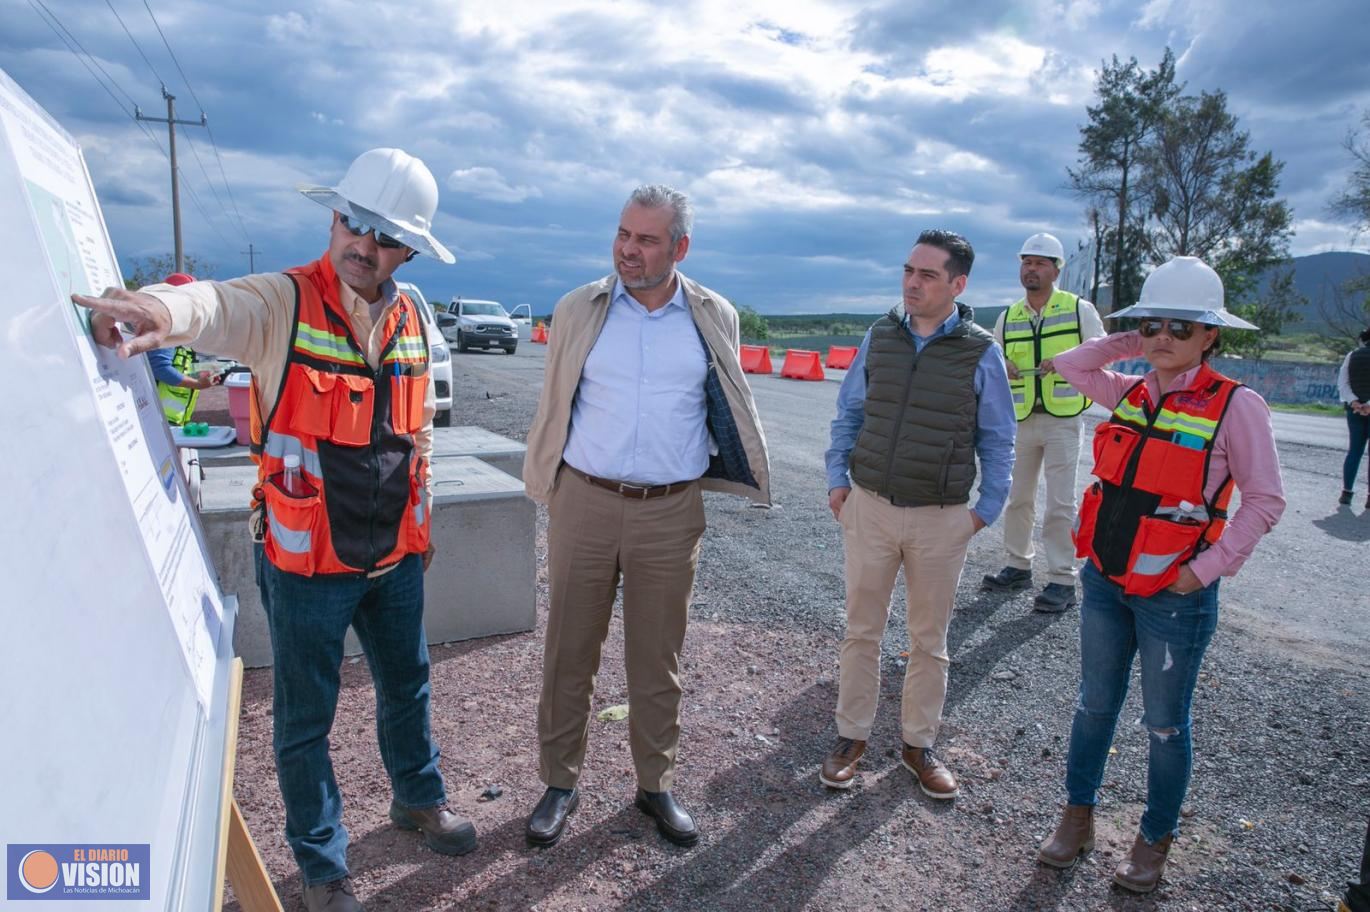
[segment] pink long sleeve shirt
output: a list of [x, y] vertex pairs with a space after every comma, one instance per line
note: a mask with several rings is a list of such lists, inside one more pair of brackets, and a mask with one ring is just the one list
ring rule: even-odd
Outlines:
[[[1191, 570], [1205, 587], [1221, 576], [1233, 576], [1247, 560], [1260, 538], [1276, 525], [1286, 505], [1269, 408], [1259, 394], [1244, 386], [1234, 393], [1214, 441], [1204, 493], [1210, 501], [1230, 473], [1240, 494], [1240, 504], [1219, 541], [1188, 563]], [[1056, 357], [1055, 369], [1071, 386], [1112, 411], [1135, 382], [1143, 379], [1154, 402], [1167, 391], [1189, 387], [1198, 371], [1197, 367], [1178, 376], [1167, 389], [1162, 389], [1154, 369], [1142, 377], [1106, 370], [1105, 366], [1117, 360], [1142, 357], [1141, 335], [1133, 330], [1091, 340]]]

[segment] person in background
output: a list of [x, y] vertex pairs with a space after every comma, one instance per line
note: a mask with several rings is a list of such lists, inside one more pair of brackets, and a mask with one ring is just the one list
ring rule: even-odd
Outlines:
[[[181, 427], [188, 423], [194, 411], [200, 391], [218, 384], [222, 378], [206, 370], [192, 376], [188, 372], [194, 360], [194, 351], [187, 347], [180, 347], [151, 349], [146, 356], [156, 382], [159, 400], [168, 423], [175, 427]], [[178, 286], [194, 283], [195, 279], [190, 275], [177, 272], [166, 277], [164, 284]]]
[[[1055, 358], [1056, 370], [1076, 389], [1113, 411], [1094, 431], [1095, 481], [1084, 493], [1075, 530], [1076, 554], [1088, 559], [1081, 572], [1083, 588], [1080, 627], [1081, 680], [1066, 764], [1067, 805], [1056, 831], [1039, 846], [1039, 862], [1068, 869], [1094, 845], [1094, 808], [1136, 655], [1140, 657], [1145, 726], [1149, 736], [1146, 807], [1133, 846], [1114, 871], [1115, 884], [1141, 894], [1156, 888], [1175, 835], [1192, 768], [1191, 703], [1201, 663], [1218, 621], [1218, 578], [1235, 575], [1283, 513], [1285, 501], [1269, 408], [1256, 392], [1220, 374], [1210, 364], [1223, 327], [1257, 329], [1224, 309], [1224, 289], [1217, 273], [1195, 257], [1177, 257], [1153, 271], [1142, 287], [1139, 303], [1111, 316], [1140, 319], [1139, 329], [1092, 340]], [[1143, 356], [1154, 368], [1143, 377], [1106, 370], [1111, 362]], [[1228, 508], [1233, 489], [1240, 490], [1240, 507], [1229, 520]]]
[[[1370, 444], [1370, 327], [1359, 335], [1360, 345], [1348, 353], [1341, 366], [1338, 379], [1339, 394], [1345, 410], [1349, 436], [1348, 449], [1343, 465], [1343, 488], [1338, 501], [1340, 505], [1350, 505], [1354, 495], [1354, 483], [1362, 458]], [[1370, 471], [1368, 471], [1366, 508], [1370, 510]]]
[[1012, 484], [1003, 522], [1007, 564], [998, 573], [983, 577], [983, 588], [1007, 592], [1030, 587], [1032, 580], [1034, 510], [1039, 478], [1044, 475], [1046, 492], [1042, 536], [1047, 582], [1034, 601], [1034, 611], [1060, 613], [1076, 605], [1076, 563], [1070, 534], [1078, 495], [1076, 484], [1082, 413], [1091, 405], [1088, 399], [1066, 383], [1054, 369], [1054, 357], [1088, 339], [1105, 336], [1104, 326], [1092, 303], [1054, 285], [1065, 262], [1063, 246], [1055, 236], [1041, 232], [1026, 239], [1020, 251], [1020, 281], [1026, 294], [999, 316], [993, 333], [1003, 348], [1018, 423]]

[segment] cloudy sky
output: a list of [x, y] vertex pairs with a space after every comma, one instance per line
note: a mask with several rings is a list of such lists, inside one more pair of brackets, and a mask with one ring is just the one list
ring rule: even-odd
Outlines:
[[[1352, 170], [1342, 142], [1370, 103], [1370, 55], [1365, 54], [1363, 5], [1349, 0], [1273, 3], [1260, 0], [970, 0], [901, 0], [880, 4], [823, 0], [683, 0], [670, 4], [620, 0], [409, 0], [405, 3], [263, 0], [0, 0], [0, 66], [81, 142], [121, 261], [172, 249], [165, 127], [145, 135], [119, 106], [164, 116], [159, 79], [176, 95], [179, 118], [207, 113], [219, 155], [202, 128], [179, 130], [185, 250], [214, 264], [219, 278], [244, 273], [251, 242], [260, 272], [309, 261], [324, 249], [328, 216], [292, 189], [306, 183], [337, 183], [354, 155], [375, 146], [397, 145], [426, 160], [442, 188], [435, 234], [459, 255], [455, 267], [420, 258], [401, 271], [434, 298], [489, 297], [545, 313], [561, 293], [610, 271], [609, 250], [622, 200], [638, 182], [667, 182], [691, 194], [699, 210], [686, 272], [732, 298], [766, 312], [877, 311], [896, 301], [901, 265], [919, 229], [940, 225], [964, 232], [979, 253], [965, 300], [999, 306], [1019, 296], [1014, 255], [1026, 235], [1049, 229], [1071, 247], [1085, 234], [1082, 205], [1065, 187], [1100, 60], [1116, 54], [1152, 67], [1169, 45], [1190, 91], [1223, 89], [1255, 146], [1286, 162], [1282, 190], [1295, 212], [1294, 254], [1367, 247], [1325, 208]], [[95, 59], [114, 84], [106, 92], [39, 13], [46, 8]], [[189, 89], [156, 32], [149, 6], [189, 81]]]

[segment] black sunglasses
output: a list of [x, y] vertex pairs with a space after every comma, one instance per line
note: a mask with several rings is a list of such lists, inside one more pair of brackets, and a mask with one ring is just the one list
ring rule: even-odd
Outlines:
[[378, 247], [389, 249], [399, 249], [408, 246], [402, 242], [382, 232], [373, 226], [355, 220], [346, 215], [339, 213], [339, 223], [354, 236], [361, 237], [369, 233], [374, 232], [375, 241]]
[[1142, 336], [1148, 338], [1154, 337], [1164, 330], [1173, 338], [1179, 341], [1186, 341], [1193, 335], [1196, 324], [1190, 321], [1169, 319], [1142, 319], [1139, 324], [1139, 331]]

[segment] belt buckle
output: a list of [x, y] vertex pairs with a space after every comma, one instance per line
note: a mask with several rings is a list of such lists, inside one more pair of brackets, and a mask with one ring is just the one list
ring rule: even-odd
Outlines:
[[618, 493], [623, 496], [644, 500], [648, 499], [650, 487], [634, 485], [627, 483], [620, 482], [618, 486]]

